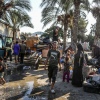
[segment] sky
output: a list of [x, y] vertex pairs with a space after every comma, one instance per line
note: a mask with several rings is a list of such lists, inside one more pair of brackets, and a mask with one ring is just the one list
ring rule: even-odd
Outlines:
[[42, 19], [41, 14], [41, 10], [42, 12], [40, 5], [40, 3], [43, 1], [41, 0], [30, 0], [31, 2], [32, 9], [30, 13], [29, 11], [29, 14], [32, 19], [31, 20], [34, 26], [34, 28], [30, 28], [26, 27], [21, 28], [21, 32], [29, 32], [33, 33], [39, 31], [44, 31], [44, 29], [42, 29], [43, 25], [41, 22], [41, 17]]
[[[47, 25], [44, 29], [43, 27], [42, 29], [43, 25], [41, 22], [41, 17], [42, 19], [41, 14], [42, 8], [41, 10], [40, 3], [43, 1], [41, 0], [30, 0], [32, 8], [32, 9], [29, 13], [29, 14], [31, 18], [31, 22], [33, 23], [34, 27], [35, 28], [24, 27], [19, 30], [22, 32], [29, 32], [34, 33], [35, 32], [42, 31], [42, 32], [46, 30], [46, 29], [50, 27], [50, 25]], [[91, 24], [94, 24], [95, 23], [95, 19], [93, 18], [91, 13], [87, 13], [87, 18], [89, 21], [89, 23], [87, 27], [88, 32], [85, 34], [89, 34], [90, 30]]]

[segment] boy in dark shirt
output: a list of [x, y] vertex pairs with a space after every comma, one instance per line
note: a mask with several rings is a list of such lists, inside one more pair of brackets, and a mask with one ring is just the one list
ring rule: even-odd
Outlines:
[[4, 70], [5, 64], [3, 63], [3, 59], [4, 58], [0, 57], [0, 84], [2, 84], [2, 85], [6, 83], [5, 79], [3, 78], [4, 76]]
[[46, 67], [46, 65], [49, 59], [48, 73], [49, 83], [50, 86], [51, 84], [51, 93], [55, 93], [54, 86], [56, 79], [58, 68], [58, 63], [60, 68], [59, 70], [61, 70], [60, 57], [60, 53], [57, 49], [58, 43], [57, 42], [53, 42], [53, 48], [52, 49], [48, 51], [47, 59], [45, 65], [45, 69]]

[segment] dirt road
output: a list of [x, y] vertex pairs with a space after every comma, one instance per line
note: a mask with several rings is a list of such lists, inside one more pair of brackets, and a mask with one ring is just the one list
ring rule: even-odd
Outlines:
[[64, 82], [62, 82], [62, 71], [60, 72], [58, 72], [57, 79], [55, 86], [56, 94], [51, 94], [50, 91], [50, 87], [46, 84], [48, 84], [47, 71], [48, 70], [44, 70], [41, 66], [38, 70], [27, 70], [22, 74], [21, 75], [7, 76], [6, 78], [8, 82], [5, 85], [1, 86], [0, 87], [0, 100], [100, 100], [100, 96], [99, 94], [87, 93], [83, 91], [83, 88], [77, 88], [72, 86], [71, 83], [70, 81], [70, 83]]

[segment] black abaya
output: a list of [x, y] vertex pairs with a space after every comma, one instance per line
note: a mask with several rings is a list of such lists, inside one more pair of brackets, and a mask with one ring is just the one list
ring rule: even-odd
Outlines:
[[77, 87], [81, 87], [83, 82], [83, 80], [82, 70], [84, 59], [83, 52], [82, 51], [78, 51], [75, 55], [74, 60], [74, 67], [73, 71], [72, 84], [73, 85]]

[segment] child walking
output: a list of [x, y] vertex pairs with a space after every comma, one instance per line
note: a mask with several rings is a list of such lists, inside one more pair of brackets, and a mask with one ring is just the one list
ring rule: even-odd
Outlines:
[[[68, 56], [66, 56], [64, 66], [63, 77], [63, 81], [64, 83], [66, 78], [68, 83], [69, 83], [69, 78], [70, 72], [69, 67], [70, 69], [70, 62], [69, 64], [70, 57]], [[67, 79], [66, 77], [67, 75]]]

